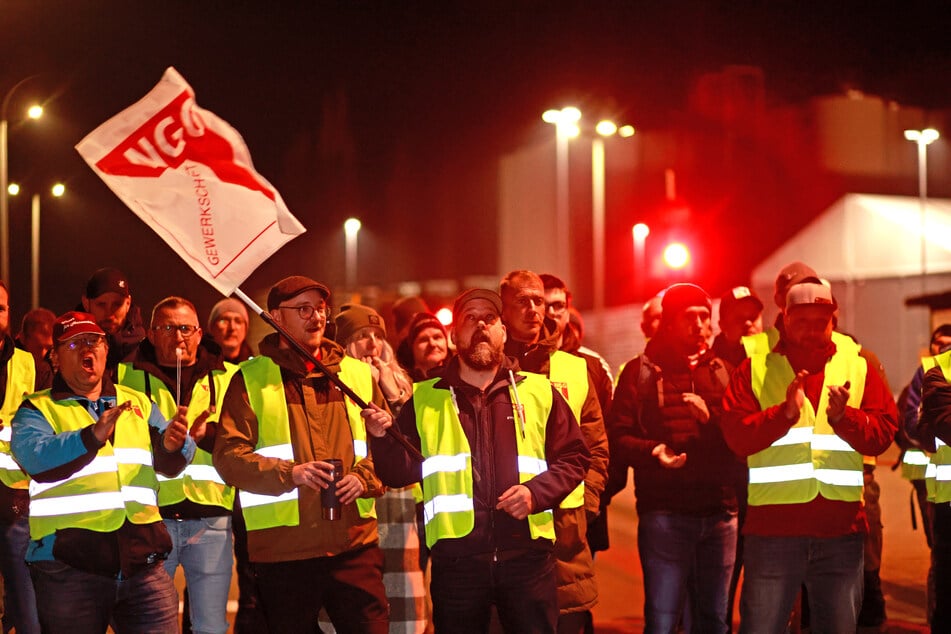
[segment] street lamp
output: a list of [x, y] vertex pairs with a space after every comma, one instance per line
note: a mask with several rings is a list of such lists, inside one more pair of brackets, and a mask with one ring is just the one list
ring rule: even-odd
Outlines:
[[357, 238], [362, 225], [359, 219], [352, 217], [346, 220], [344, 224], [345, 240], [346, 284], [348, 291], [352, 291], [356, 288], [357, 274]]
[[646, 277], [646, 256], [645, 243], [650, 231], [649, 227], [644, 223], [637, 223], [632, 228], [632, 232], [634, 251], [634, 272], [636, 283], [636, 291], [638, 300], [642, 299], [644, 295], [644, 289]]
[[[31, 75], [17, 82], [5, 95], [0, 106], [0, 279], [10, 285], [9, 272], [9, 223], [8, 188], [8, 127], [7, 112], [10, 101], [14, 93], [20, 86], [38, 75]], [[42, 115], [42, 107], [33, 104], [28, 111], [28, 118], [37, 119]]]
[[922, 280], [922, 290], [925, 290], [927, 268], [926, 259], [926, 218], [927, 196], [927, 146], [939, 138], [939, 132], [931, 127], [921, 130], [905, 130], [904, 135], [906, 140], [916, 143], [918, 152], [918, 180], [920, 221], [920, 272]]
[[569, 235], [570, 217], [569, 194], [569, 139], [577, 137], [580, 132], [578, 124], [582, 115], [578, 108], [570, 106], [557, 110], [546, 110], [542, 116], [543, 121], [556, 126], [556, 243], [556, 259], [565, 272], [564, 281], [571, 288], [570, 239]]
[[592, 140], [592, 221], [593, 243], [593, 301], [595, 313], [600, 313], [605, 303], [605, 150], [603, 137], [618, 135], [629, 137], [634, 134], [634, 127], [627, 125], [620, 128], [613, 122], [608, 120], [601, 120], [595, 127], [596, 134]]
[[[40, 232], [41, 218], [40, 193], [33, 193], [31, 200], [31, 308], [36, 308], [40, 306], [39, 292], [40, 282]], [[62, 197], [65, 193], [65, 184], [57, 183], [51, 187], [50, 192], [54, 197]], [[12, 183], [8, 186], [7, 193], [12, 196], [18, 195], [21, 188], [17, 183]]]

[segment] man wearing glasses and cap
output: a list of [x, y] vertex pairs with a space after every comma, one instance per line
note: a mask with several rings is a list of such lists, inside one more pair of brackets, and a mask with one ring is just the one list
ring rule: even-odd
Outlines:
[[[368, 453], [364, 416], [391, 420], [386, 402], [366, 363], [346, 356], [340, 346], [324, 336], [328, 316], [330, 293], [325, 285], [304, 276], [290, 276], [273, 285], [266, 300], [270, 317], [328, 370], [336, 374], [371, 407], [362, 411], [277, 333], [266, 336], [259, 345], [260, 356], [242, 363], [225, 396], [214, 452], [214, 465], [227, 483], [237, 487], [248, 532], [248, 550], [255, 572], [269, 631], [283, 634], [316, 632], [319, 610], [325, 608], [337, 631], [388, 633], [388, 610], [382, 576], [383, 555], [380, 547], [373, 499], [384, 493]], [[330, 484], [335, 484], [336, 495], [320, 496]]]
[[189, 615], [192, 632], [223, 634], [228, 631], [227, 606], [233, 564], [231, 523], [234, 489], [226, 485], [211, 463], [218, 417], [225, 392], [237, 366], [223, 361], [221, 348], [209, 338], [204, 338], [195, 306], [185, 298], [172, 296], [162, 300], [153, 308], [148, 336], [118, 369], [118, 383], [146, 394], [159, 406], [164, 416], [170, 418], [179, 413], [188, 421], [191, 435], [199, 447], [192, 462], [175, 479], [160, 478], [159, 508], [174, 545], [171, 555], [164, 563], [167, 571], [172, 578], [180, 564], [184, 569], [188, 585]]
[[30, 477], [30, 544], [26, 557], [31, 569], [40, 623], [44, 631], [105, 632], [110, 625], [117, 631], [177, 632], [178, 601], [174, 586], [161, 564], [173, 545], [159, 514], [157, 472], [171, 477], [181, 471], [195, 452], [183, 415], [177, 414], [168, 422], [145, 395], [112, 382], [106, 371], [106, 335], [90, 313], [67, 312], [54, 322], [52, 360], [58, 369], [51, 388], [28, 396], [13, 419], [12, 455]]

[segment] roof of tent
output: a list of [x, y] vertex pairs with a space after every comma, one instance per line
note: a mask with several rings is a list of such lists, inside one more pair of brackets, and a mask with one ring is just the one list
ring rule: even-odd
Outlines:
[[[792, 261], [803, 261], [829, 280], [852, 280], [920, 275], [922, 271], [921, 238], [921, 208], [919, 197], [885, 196], [849, 193], [842, 197], [765, 259], [752, 271], [751, 282], [754, 287], [771, 287], [779, 270]], [[951, 271], [951, 199], [933, 199], [927, 199], [924, 225], [926, 266], [927, 273], [942, 273]]]

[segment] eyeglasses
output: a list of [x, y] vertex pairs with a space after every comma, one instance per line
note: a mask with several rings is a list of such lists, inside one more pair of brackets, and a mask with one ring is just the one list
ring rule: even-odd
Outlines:
[[74, 351], [83, 347], [88, 348], [94, 348], [98, 347], [104, 343], [105, 337], [101, 335], [87, 335], [74, 337], [63, 344], [65, 348], [71, 351]]
[[182, 335], [183, 338], [187, 339], [196, 333], [199, 327], [195, 325], [191, 325], [183, 324], [179, 325], [171, 324], [165, 324], [163, 325], [153, 326], [153, 330], [167, 336], [173, 336], [176, 332]]
[[278, 308], [288, 310], [296, 310], [299, 317], [303, 320], [310, 320], [314, 315], [316, 313], [321, 316], [326, 316], [327, 309], [326, 305], [318, 306], [316, 307], [309, 304], [301, 304], [303, 305], [291, 306], [278, 306]]

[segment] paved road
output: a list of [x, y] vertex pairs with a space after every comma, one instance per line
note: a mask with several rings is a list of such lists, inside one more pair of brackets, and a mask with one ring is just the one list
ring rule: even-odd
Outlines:
[[[922, 530], [912, 530], [909, 502], [911, 488], [908, 482], [901, 479], [898, 471], [891, 471], [889, 467], [897, 460], [898, 450], [893, 446], [879, 461], [876, 478], [880, 485], [884, 528], [884, 553], [881, 573], [889, 620], [885, 628], [878, 630], [895, 634], [906, 632], [926, 632], [924, 607], [926, 599], [925, 581], [930, 554]], [[598, 554], [595, 561], [600, 591], [600, 604], [593, 610], [598, 634], [628, 633], [641, 631], [643, 624], [643, 584], [636, 543], [637, 519], [634, 507], [633, 487], [630, 483], [627, 489], [614, 498], [610, 507], [609, 525], [611, 548]], [[733, 622], [739, 623], [738, 605]]]

